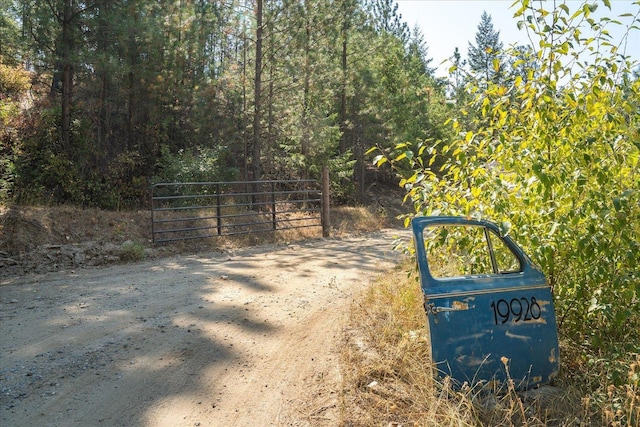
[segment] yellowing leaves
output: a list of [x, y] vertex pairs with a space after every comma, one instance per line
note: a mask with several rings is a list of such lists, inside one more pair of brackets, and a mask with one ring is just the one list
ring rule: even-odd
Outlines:
[[471, 189], [471, 193], [472, 197], [477, 199], [478, 198], [480, 197], [482, 190], [478, 187], [472, 187]]
[[514, 85], [516, 88], [520, 88], [522, 86], [523, 80], [522, 76], [521, 75], [517, 75], [514, 81]]
[[473, 132], [469, 131], [465, 134], [465, 142], [470, 143], [473, 138], [474, 135]]
[[505, 126], [508, 115], [506, 111], [500, 111], [497, 125], [498, 127], [502, 127]]
[[377, 167], [381, 167], [382, 165], [388, 161], [385, 155], [380, 154], [380, 155], [375, 156], [373, 160], [373, 164]]
[[485, 169], [481, 167], [477, 167], [479, 168], [474, 169], [471, 175], [472, 178], [476, 178], [482, 176], [487, 176], [487, 173]]
[[498, 58], [494, 58], [492, 62], [493, 68], [493, 69], [495, 72], [499, 72], [500, 71], [501, 63], [499, 59]]

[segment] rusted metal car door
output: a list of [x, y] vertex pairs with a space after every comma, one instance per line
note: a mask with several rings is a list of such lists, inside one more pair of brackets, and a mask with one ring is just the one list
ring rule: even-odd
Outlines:
[[509, 236], [503, 236], [498, 226], [490, 222], [456, 217], [417, 217], [412, 222], [416, 253], [428, 322], [433, 362], [438, 376], [451, 376], [459, 386], [465, 382], [473, 385], [486, 382], [499, 386], [512, 378], [517, 389], [524, 389], [550, 382], [558, 372], [559, 354], [556, 322], [552, 294], [543, 274]]

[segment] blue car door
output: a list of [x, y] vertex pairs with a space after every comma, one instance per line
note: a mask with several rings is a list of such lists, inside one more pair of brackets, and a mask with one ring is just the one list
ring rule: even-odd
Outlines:
[[517, 389], [524, 389], [550, 382], [558, 372], [559, 354], [556, 322], [552, 294], [543, 274], [509, 236], [503, 236], [498, 226], [490, 222], [454, 217], [416, 217], [412, 222], [416, 253], [428, 322], [432, 358], [438, 376], [451, 376], [459, 386], [466, 382], [473, 385], [486, 382], [498, 385], [512, 378]]

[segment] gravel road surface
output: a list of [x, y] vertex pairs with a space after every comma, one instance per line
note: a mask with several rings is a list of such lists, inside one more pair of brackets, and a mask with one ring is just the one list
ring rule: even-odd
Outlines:
[[338, 393], [340, 385], [339, 342], [351, 299], [385, 269], [391, 268], [401, 255], [391, 249], [398, 234], [407, 240], [407, 231], [389, 230], [350, 238], [318, 240], [284, 246], [268, 246], [246, 249], [232, 253], [183, 256], [126, 265], [0, 279], [0, 426], [331, 426], [339, 423]]

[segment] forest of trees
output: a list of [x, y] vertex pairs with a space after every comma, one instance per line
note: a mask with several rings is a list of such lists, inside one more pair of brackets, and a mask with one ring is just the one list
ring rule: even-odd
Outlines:
[[0, 0], [0, 198], [21, 203], [66, 203], [111, 209], [144, 206], [149, 184], [155, 181], [197, 181], [316, 178], [324, 164], [330, 167], [336, 201], [359, 201], [371, 178], [364, 153], [373, 145], [389, 147], [401, 142], [447, 139], [453, 130], [444, 124], [469, 95], [465, 88], [473, 74], [502, 80], [514, 75], [506, 63], [495, 73], [492, 61], [496, 56], [505, 61], [499, 36], [487, 14], [481, 16], [475, 45], [469, 44], [469, 73], [461, 63], [449, 80], [435, 77], [428, 53], [428, 42], [417, 28], [409, 29], [398, 13], [395, 0], [229, 0], [225, 1], [191, 0], [149, 2], [138, 0]]
[[26, 203], [66, 203], [107, 208], [133, 207], [145, 202], [144, 194], [152, 180], [214, 180], [317, 177], [322, 165], [329, 165], [336, 183], [336, 196], [348, 199], [358, 198], [357, 189], [363, 189], [365, 166], [363, 154], [372, 144], [441, 137], [446, 113], [443, 83], [434, 78], [426, 43], [418, 30], [410, 30], [397, 13], [397, 6], [393, 0], [299, 0], [295, 1], [241, 0], [216, 1], [192, 0], [147, 2], [138, 0], [0, 0], [0, 56], [2, 65], [0, 77], [2, 175], [0, 185], [3, 198]]

